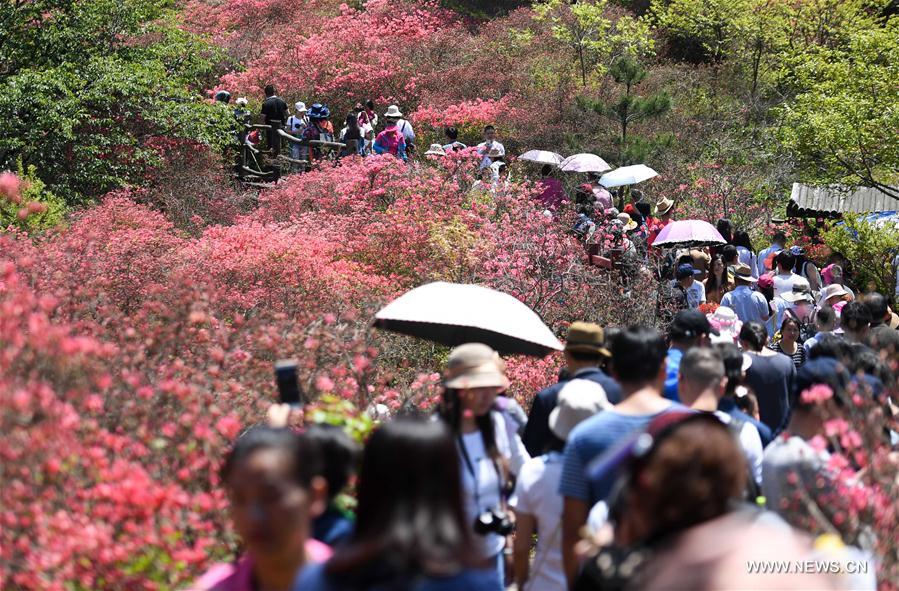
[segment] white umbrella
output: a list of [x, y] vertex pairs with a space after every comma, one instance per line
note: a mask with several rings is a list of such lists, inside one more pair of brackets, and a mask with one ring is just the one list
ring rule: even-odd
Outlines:
[[636, 184], [652, 178], [659, 174], [649, 167], [643, 164], [637, 164], [618, 168], [603, 175], [600, 180], [600, 184], [608, 188]]
[[520, 160], [528, 161], [543, 164], [549, 164], [557, 167], [564, 159], [564, 157], [557, 153], [543, 150], [531, 150], [526, 152], [519, 157]]
[[562, 171], [571, 172], [603, 172], [611, 170], [611, 166], [601, 158], [593, 154], [585, 153], [579, 153], [566, 158], [561, 162], [559, 166]]
[[452, 346], [470, 342], [481, 342], [504, 354], [521, 354], [542, 357], [553, 351], [562, 350], [562, 345], [540, 318], [525, 304], [508, 294], [477, 285], [436, 282], [420, 286], [404, 294], [376, 313], [375, 327]]

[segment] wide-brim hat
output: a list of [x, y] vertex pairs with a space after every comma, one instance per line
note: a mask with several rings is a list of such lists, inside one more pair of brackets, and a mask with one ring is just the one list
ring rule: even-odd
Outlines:
[[579, 423], [612, 406], [603, 387], [599, 384], [589, 380], [576, 378], [565, 383], [559, 393], [556, 405], [550, 413], [548, 424], [551, 431], [554, 435], [563, 441], [567, 440], [570, 433]]
[[656, 207], [656, 215], [663, 215], [669, 212], [673, 208], [674, 204], [674, 200], [663, 198], [657, 202]]
[[431, 144], [429, 148], [425, 153], [425, 155], [445, 156], [446, 153], [443, 147], [439, 144]]
[[400, 118], [404, 116], [397, 105], [390, 105], [384, 115], [385, 118]]
[[569, 327], [566, 342], [564, 349], [566, 351], [577, 353], [589, 353], [611, 357], [611, 354], [605, 346], [604, 329], [599, 325], [594, 323], [584, 322], [574, 322]]
[[810, 303], [814, 303], [814, 299], [809, 291], [797, 290], [791, 290], [793, 291], [786, 292], [780, 295], [782, 299], [790, 303], [795, 303], [801, 301], [806, 301]]
[[832, 284], [825, 287], [822, 291], [819, 297], [818, 304], [820, 306], [825, 304], [829, 298], [836, 296], [842, 296], [850, 294], [841, 284]]
[[618, 220], [621, 221], [624, 226], [624, 230], [627, 232], [631, 231], [637, 228], [637, 223], [631, 217], [628, 213], [619, 213], [617, 217]]
[[758, 281], [758, 279], [752, 276], [751, 268], [747, 265], [742, 263], [733, 267], [733, 276], [735, 280], [739, 280], [744, 281], [750, 283], [754, 283]]
[[484, 344], [478, 343], [468, 343], [459, 346], [452, 350], [447, 361], [447, 368], [444, 375], [444, 387], [451, 389], [466, 389], [491, 387], [508, 388], [509, 382], [504, 373], [504, 364], [496, 351]]

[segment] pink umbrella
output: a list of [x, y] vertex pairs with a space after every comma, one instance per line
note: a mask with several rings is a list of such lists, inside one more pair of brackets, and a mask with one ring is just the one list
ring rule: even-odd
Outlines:
[[672, 247], [676, 246], [689, 247], [712, 246], [726, 244], [726, 240], [721, 235], [714, 226], [703, 220], [682, 220], [672, 222], [665, 226], [651, 245], [655, 247]]
[[559, 165], [560, 170], [568, 172], [603, 172], [611, 170], [611, 166], [598, 156], [588, 153], [580, 153], [565, 158]]

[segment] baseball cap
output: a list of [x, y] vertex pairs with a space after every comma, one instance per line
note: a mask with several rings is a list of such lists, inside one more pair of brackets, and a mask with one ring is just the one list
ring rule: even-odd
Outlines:
[[696, 275], [701, 274], [701, 271], [695, 269], [691, 263], [685, 263], [678, 266], [676, 270], [675, 276], [677, 279], [681, 279], [692, 276]]
[[709, 322], [706, 316], [697, 310], [693, 309], [689, 309], [678, 312], [669, 326], [669, 336], [673, 339], [685, 339], [694, 338], [703, 334], [710, 334], [719, 335], [719, 331], [714, 328]]

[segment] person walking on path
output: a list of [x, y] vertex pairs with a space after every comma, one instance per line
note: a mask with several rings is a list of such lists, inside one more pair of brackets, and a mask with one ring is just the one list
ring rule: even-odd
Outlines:
[[621, 399], [622, 393], [620, 385], [599, 367], [610, 357], [603, 328], [595, 323], [575, 322], [570, 325], [564, 350], [565, 366], [568, 371], [568, 377], [541, 391], [534, 397], [522, 439], [529, 454], [535, 457], [544, 453], [552, 438], [549, 423], [550, 414], [556, 406], [559, 393], [570, 380], [588, 380], [601, 386], [610, 402], [616, 405]]

